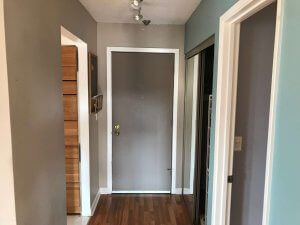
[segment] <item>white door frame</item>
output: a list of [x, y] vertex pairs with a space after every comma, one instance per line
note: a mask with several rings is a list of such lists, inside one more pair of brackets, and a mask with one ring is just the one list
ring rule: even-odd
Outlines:
[[[186, 63], [188, 63], [188, 60], [193, 60], [194, 62], [193, 67], [194, 65], [193, 72], [193, 91], [192, 112], [192, 127], [191, 138], [190, 157], [191, 161], [190, 162], [189, 182], [189, 186], [190, 187], [186, 188], [183, 187], [183, 194], [193, 194], [194, 192], [194, 187], [195, 163], [195, 159], [197, 132], [197, 109], [198, 103], [197, 105], [198, 99], [198, 89], [199, 69], [199, 54], [198, 54], [194, 56], [188, 59], [187, 59]], [[186, 74], [187, 76], [187, 71]]]
[[10, 113], [8, 76], [7, 65], [6, 47], [4, 15], [4, 9], [3, 0], [0, 0], [0, 144], [1, 148], [0, 159], [0, 200], [1, 198], [0, 205], [1, 210], [0, 215], [0, 220], [2, 224], [13, 225], [17, 225], [16, 216], [15, 189], [14, 181], [13, 160], [12, 144], [11, 129], [11, 118]]
[[78, 61], [79, 65], [78, 72], [78, 119], [79, 132], [80, 154], [81, 159], [80, 166], [80, 185], [81, 207], [81, 216], [92, 216], [94, 209], [91, 208], [90, 189], [90, 165], [89, 142], [89, 98], [88, 89], [89, 91], [88, 82], [88, 48], [86, 43], [70, 32], [61, 25], [61, 45], [73, 45], [77, 46], [78, 50]]
[[[228, 175], [232, 175], [233, 153], [235, 119], [238, 69], [239, 37], [240, 39], [240, 23], [248, 18], [252, 15], [274, 2], [274, 0], [240, 0], [220, 18], [218, 69], [217, 92], [215, 138], [215, 146], [213, 188], [212, 217], [212, 225], [229, 225], [230, 215], [229, 207], [231, 203], [231, 186], [227, 181]], [[268, 225], [271, 180], [272, 174], [273, 148], [274, 142], [276, 103], [279, 71], [280, 42], [281, 38], [282, 5], [284, 0], [277, 0], [277, 11], [274, 54], [270, 106], [268, 137], [266, 166], [264, 204], [263, 215], [263, 225]]]
[[[178, 95], [179, 89], [178, 85], [179, 73], [179, 49], [157, 48], [138, 48], [116, 47], [107, 47], [107, 118], [107, 140], [108, 144], [107, 149], [107, 193], [110, 194], [112, 193], [112, 52], [135, 52], [158, 53], [170, 53], [174, 54], [174, 85], [173, 108], [173, 120], [172, 143], [172, 176], [171, 193], [176, 195], [176, 169], [177, 137], [177, 125], [178, 115], [177, 117], [178, 109]], [[156, 191], [150, 191], [145, 192], [141, 191], [135, 191], [134, 193], [159, 193]], [[132, 193], [129, 189], [126, 193]], [[165, 191], [160, 193], [166, 193]]]

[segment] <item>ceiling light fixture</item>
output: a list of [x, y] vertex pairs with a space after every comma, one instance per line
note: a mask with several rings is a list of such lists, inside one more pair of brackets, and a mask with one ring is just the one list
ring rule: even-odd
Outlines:
[[151, 22], [151, 20], [144, 20], [142, 21], [145, 26], [148, 26]]
[[135, 21], [139, 21], [143, 19], [143, 15], [141, 13], [141, 9], [139, 9], [137, 14], [135, 16], [134, 14], [134, 19]]
[[138, 14], [134, 16], [134, 20], [138, 21], [142, 20], [143, 16], [140, 14]]
[[142, 0], [131, 0], [131, 4], [130, 4], [133, 9], [134, 9], [135, 13], [135, 15], [133, 17], [134, 20], [138, 22], [140, 21], [146, 26], [148, 26], [151, 22], [151, 20], [141, 20], [143, 19], [143, 15], [141, 13], [142, 8], [141, 3], [144, 1]]
[[131, 7], [136, 10], [139, 10], [141, 6], [140, 6], [142, 1], [144, 0], [133, 0], [131, 4]]

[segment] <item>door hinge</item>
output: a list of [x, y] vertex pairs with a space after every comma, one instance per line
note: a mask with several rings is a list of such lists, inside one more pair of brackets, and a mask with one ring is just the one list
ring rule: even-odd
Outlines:
[[79, 143], [78, 148], [79, 163], [80, 161], [81, 163], [81, 145]]
[[168, 170], [170, 172], [170, 176], [172, 176], [172, 168], [167, 168], [167, 172]]
[[233, 181], [233, 175], [229, 175], [231, 176], [228, 176], [228, 183], [231, 183], [232, 185]]
[[77, 73], [79, 70], [79, 58], [78, 53], [78, 49], [76, 46], [76, 65]]

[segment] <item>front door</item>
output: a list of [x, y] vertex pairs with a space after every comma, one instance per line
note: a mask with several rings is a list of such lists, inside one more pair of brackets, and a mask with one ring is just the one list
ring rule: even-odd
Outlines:
[[171, 176], [172, 146], [172, 126], [173, 104], [174, 70], [174, 54], [157, 53], [115, 52], [112, 52], [112, 127], [113, 132], [112, 145], [112, 184], [113, 192], [123, 191], [124, 192], [166, 192], [171, 190]]

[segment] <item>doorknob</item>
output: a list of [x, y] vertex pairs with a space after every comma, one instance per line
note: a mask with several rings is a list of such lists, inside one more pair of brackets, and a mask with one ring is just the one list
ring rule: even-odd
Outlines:
[[114, 132], [116, 136], [119, 136], [120, 134], [120, 125], [118, 124], [114, 126]]

